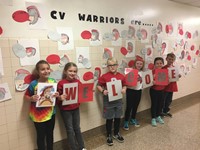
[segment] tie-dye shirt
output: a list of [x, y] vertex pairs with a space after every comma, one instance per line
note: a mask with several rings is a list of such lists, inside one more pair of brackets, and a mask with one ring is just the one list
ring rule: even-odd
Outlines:
[[[41, 108], [36, 107], [36, 102], [31, 102], [30, 106], [29, 115], [30, 119], [35, 122], [43, 122], [47, 121], [51, 119], [52, 115], [54, 115], [56, 111], [55, 108], [56, 107], [39, 107]], [[26, 95], [31, 96], [37, 94], [38, 82], [39, 81], [35, 80], [31, 82], [25, 94]], [[56, 81], [54, 79], [50, 78], [48, 78], [48, 83], [56, 83]]]

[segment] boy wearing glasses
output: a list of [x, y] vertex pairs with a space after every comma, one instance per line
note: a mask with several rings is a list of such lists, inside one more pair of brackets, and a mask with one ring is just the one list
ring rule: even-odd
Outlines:
[[[121, 73], [117, 72], [118, 65], [118, 61], [115, 58], [111, 57], [113, 58], [108, 58], [107, 63], [108, 72], [102, 75], [98, 80], [97, 89], [102, 93], [103, 97], [103, 116], [106, 120], [107, 141], [107, 144], [110, 146], [114, 145], [113, 144], [113, 140], [111, 139], [114, 138], [115, 139], [119, 142], [121, 143], [124, 142], [124, 138], [120, 135], [119, 131], [120, 127], [120, 119], [122, 115], [122, 99], [114, 100], [116, 101], [109, 102], [108, 95], [108, 91], [106, 85], [107, 82], [111, 82], [113, 79], [120, 80], [121, 80], [122, 84], [122, 89], [121, 93], [124, 94], [126, 93], [125, 78]], [[113, 137], [112, 136], [112, 125], [114, 119], [114, 133]]]

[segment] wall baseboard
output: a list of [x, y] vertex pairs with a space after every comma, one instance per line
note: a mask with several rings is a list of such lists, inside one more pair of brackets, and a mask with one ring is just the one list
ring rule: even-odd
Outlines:
[[[84, 132], [82, 133], [83, 135], [86, 146], [86, 148], [91, 149], [95, 148], [100, 146], [106, 142], [105, 137], [105, 125], [101, 125], [101, 126], [95, 128]], [[194, 93], [175, 100], [174, 99], [171, 105], [171, 112], [174, 113], [177, 111], [184, 109], [200, 102], [200, 91], [195, 93]], [[150, 109], [148, 109], [137, 113], [137, 118], [140, 122], [141, 123], [141, 127], [140, 128], [150, 124], [151, 117], [150, 113]], [[60, 141], [54, 143], [54, 150], [69, 150], [67, 139], [64, 139]], [[121, 129], [121, 131], [122, 135], [126, 135], [126, 134], [134, 131], [138, 129], [139, 128], [137, 128], [131, 129], [127, 132]]]

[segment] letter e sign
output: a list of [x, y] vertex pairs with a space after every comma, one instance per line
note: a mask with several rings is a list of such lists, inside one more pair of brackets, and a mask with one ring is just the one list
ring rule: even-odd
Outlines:
[[179, 75], [178, 68], [176, 67], [172, 67], [168, 68], [169, 82], [174, 82], [179, 80]]

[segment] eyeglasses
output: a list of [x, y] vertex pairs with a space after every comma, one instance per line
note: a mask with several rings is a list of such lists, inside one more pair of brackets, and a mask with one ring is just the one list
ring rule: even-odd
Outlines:
[[117, 64], [113, 64], [111, 65], [111, 64], [106, 66], [111, 67], [119, 65]]

